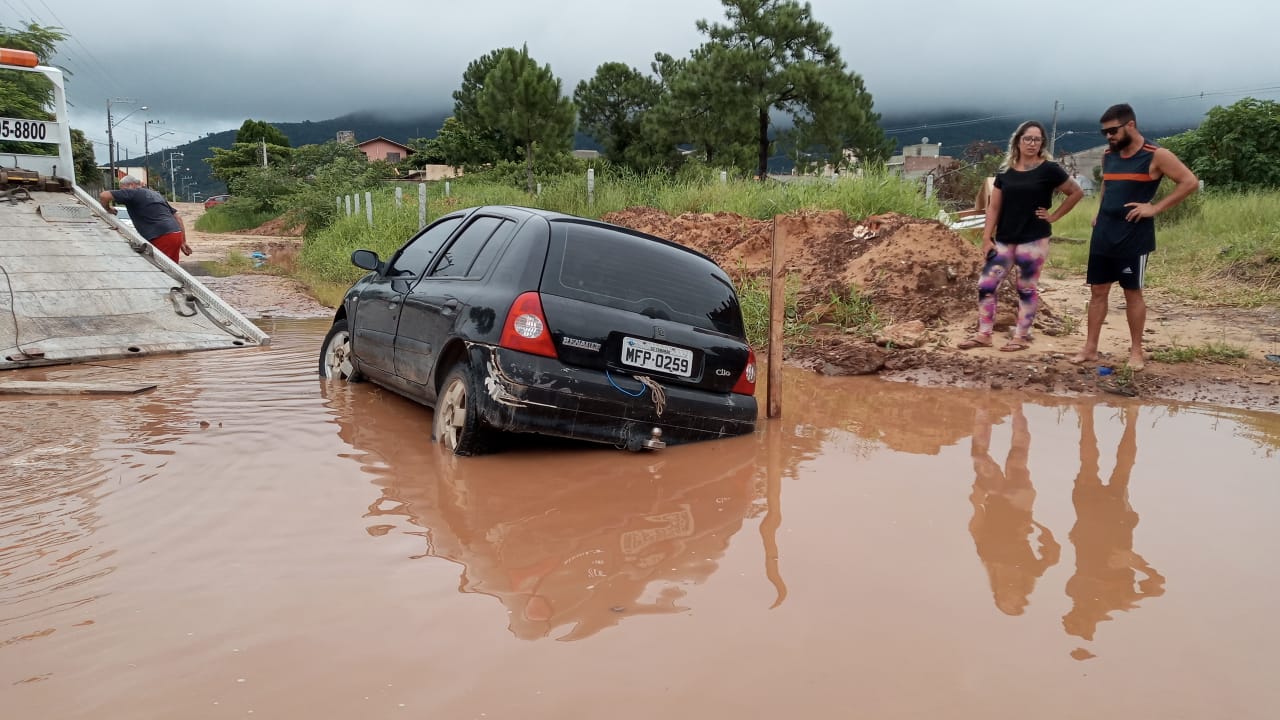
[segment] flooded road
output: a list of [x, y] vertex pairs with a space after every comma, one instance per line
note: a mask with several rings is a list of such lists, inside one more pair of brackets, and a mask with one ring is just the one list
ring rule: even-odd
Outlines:
[[[524, 442], [497, 456], [454, 460], [429, 445], [431, 412], [372, 386], [325, 386], [314, 372], [325, 320], [268, 323], [272, 347], [103, 363], [98, 379], [159, 381], [156, 391], [126, 398], [0, 398], [0, 715], [7, 718], [760, 718], [825, 716], [880, 718], [1272, 718], [1278, 715], [1276, 590], [1280, 587], [1280, 416], [1219, 409], [918, 388], [866, 378], [829, 378], [788, 371], [784, 420], [764, 423], [754, 436], [642, 454]], [[59, 378], [69, 369], [24, 370], [13, 379]]]

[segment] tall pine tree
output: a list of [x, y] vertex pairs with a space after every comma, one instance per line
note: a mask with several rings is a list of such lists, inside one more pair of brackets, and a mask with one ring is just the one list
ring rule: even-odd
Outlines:
[[549, 65], [540, 66], [529, 56], [527, 45], [518, 53], [503, 53], [484, 80], [484, 86], [478, 96], [478, 112], [484, 124], [519, 142], [523, 150], [527, 169], [527, 192], [534, 192], [534, 159], [536, 147], [562, 151], [570, 149], [575, 125], [575, 108], [571, 100], [562, 96], [562, 83], [553, 73]]

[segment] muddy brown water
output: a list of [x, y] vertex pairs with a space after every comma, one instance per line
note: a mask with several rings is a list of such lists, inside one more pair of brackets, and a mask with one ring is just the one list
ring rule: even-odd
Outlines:
[[[924, 718], [1272, 718], [1280, 707], [1274, 655], [1279, 640], [1274, 597], [1280, 585], [1280, 417], [1197, 405], [1160, 405], [923, 388], [868, 378], [829, 378], [787, 371], [786, 415], [751, 436], [643, 454], [525, 442], [493, 457], [455, 461], [428, 444], [431, 412], [371, 386], [328, 387], [314, 375], [325, 320], [268, 324], [272, 347], [107, 363], [90, 369], [97, 378], [160, 381], [155, 392], [123, 398], [2, 398], [0, 407], [0, 716], [16, 718], [618, 718], [811, 717]], [[69, 368], [21, 372], [26, 377], [68, 377]]]

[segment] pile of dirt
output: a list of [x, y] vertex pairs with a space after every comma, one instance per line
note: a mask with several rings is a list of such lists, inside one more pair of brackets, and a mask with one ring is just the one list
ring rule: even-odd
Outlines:
[[[778, 231], [785, 235], [785, 270], [800, 279], [800, 310], [819, 310], [834, 295], [846, 297], [853, 291], [872, 300], [881, 318], [890, 323], [920, 320], [929, 324], [961, 312], [974, 313], [977, 277], [983, 261], [977, 248], [939, 222], [889, 213], [853, 222], [841, 211], [796, 212], [778, 219]], [[746, 218], [730, 213], [687, 213], [673, 218], [653, 208], [631, 208], [604, 216], [603, 220], [665, 238], [705, 253], [734, 276], [767, 276], [770, 268], [773, 221]]]
[[293, 237], [302, 237], [306, 228], [304, 224], [298, 223], [287, 214], [271, 220], [255, 228], [242, 231], [238, 234], [258, 236]]

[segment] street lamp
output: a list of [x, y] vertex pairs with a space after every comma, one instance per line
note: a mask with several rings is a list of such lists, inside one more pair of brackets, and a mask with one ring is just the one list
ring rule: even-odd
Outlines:
[[130, 116], [140, 110], [145, 112], [148, 108], [144, 105], [134, 110], [118, 120], [113, 121], [112, 104], [133, 104], [137, 100], [129, 98], [109, 98], [107, 102], [109, 155], [111, 172], [111, 185], [114, 190], [118, 185], [116, 167], [116, 153], [113, 134], [113, 129]]

